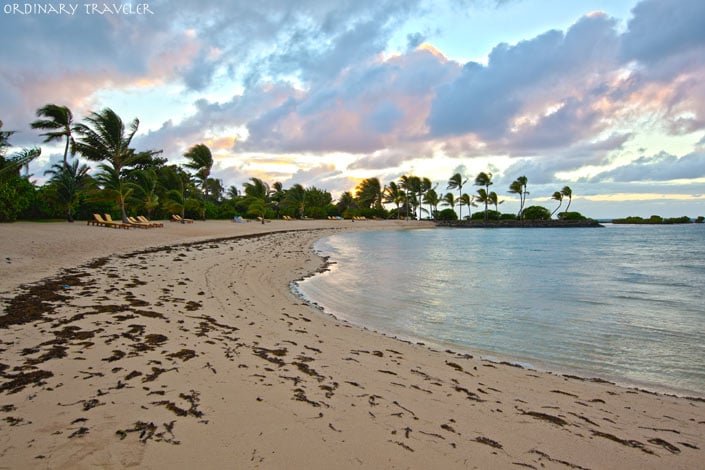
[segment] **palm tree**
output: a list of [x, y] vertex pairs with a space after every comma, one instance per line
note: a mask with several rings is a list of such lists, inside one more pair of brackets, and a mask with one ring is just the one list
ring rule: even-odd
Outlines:
[[384, 190], [378, 178], [367, 178], [358, 185], [355, 190], [357, 201], [360, 207], [366, 209], [373, 208], [378, 210], [382, 208], [382, 202]]
[[68, 107], [54, 104], [48, 104], [36, 111], [37, 117], [42, 118], [31, 123], [32, 129], [39, 129], [48, 131], [39, 135], [46, 137], [43, 142], [47, 143], [56, 140], [66, 139], [63, 161], [64, 166], [66, 166], [69, 149], [73, 141], [72, 133], [75, 129], [73, 121], [73, 115], [71, 111]]
[[106, 108], [99, 112], [94, 112], [86, 119], [87, 123], [80, 123], [75, 126], [74, 132], [81, 137], [74, 142], [74, 150], [89, 160], [98, 162], [107, 161], [99, 166], [101, 173], [95, 177], [100, 182], [104, 189], [114, 196], [119, 206], [123, 223], [128, 223], [125, 207], [125, 202], [131, 191], [130, 186], [125, 180], [123, 171], [137, 161], [142, 159], [147, 155], [151, 156], [162, 152], [160, 151], [149, 151], [137, 153], [130, 146], [133, 138], [139, 127], [139, 120], [136, 118], [126, 127], [121, 118], [111, 108]]
[[475, 196], [475, 200], [480, 203], [485, 205], [484, 220], [486, 221], [488, 217], [488, 213], [487, 206], [491, 202], [490, 193], [487, 192], [485, 188], [481, 188], [477, 190], [477, 196]]
[[195, 171], [196, 173], [196, 177], [201, 183], [201, 187], [204, 193], [204, 204], [202, 210], [202, 220], [205, 220], [205, 216], [206, 208], [205, 201], [208, 200], [208, 180], [214, 162], [212, 154], [209, 148], [204, 144], [196, 144], [189, 149], [184, 155], [189, 161], [184, 166]]
[[475, 197], [474, 195], [470, 195], [466, 193], [463, 193], [458, 199], [459, 206], [463, 207], [463, 205], [467, 206], [469, 210], [468, 213], [468, 219], [472, 218], [471, 217], [471, 207], [476, 207], [476, 204], [474, 202]]
[[286, 193], [281, 182], [275, 182], [272, 186], [270, 193], [270, 200], [276, 212], [276, 218], [279, 219], [280, 208], [283, 201]]
[[406, 215], [408, 220], [410, 214], [408, 210], [410, 204], [413, 206], [414, 214], [419, 204], [419, 199], [416, 198], [416, 194], [420, 193], [421, 184], [421, 180], [418, 176], [413, 176], [403, 175], [400, 179], [400, 187], [405, 190], [406, 196], [407, 206], [407, 213]]
[[304, 219], [306, 200], [306, 191], [301, 184], [295, 184], [285, 192], [284, 198], [282, 202], [284, 208], [294, 207], [299, 214], [299, 218]]
[[[466, 178], [463, 182], [463, 176], [459, 173], [455, 173], [448, 181], [447, 189], [457, 189], [460, 198], [462, 194], [462, 189], [464, 184], [468, 182]], [[459, 219], [462, 220], [462, 205], [460, 205], [459, 214]]]
[[[489, 186], [493, 184], [492, 179], [492, 173], [488, 172], [480, 172], [477, 176], [474, 184], [477, 186], [485, 186], [484, 194], [477, 198], [479, 202], [484, 202], [485, 206], [485, 220], [487, 220], [488, 207], [489, 199]], [[480, 190], [478, 190], [478, 194], [480, 194]]]
[[92, 179], [88, 173], [90, 169], [86, 164], [80, 164], [79, 160], [75, 160], [70, 164], [55, 164], [43, 174], [52, 176], [49, 181], [49, 186], [53, 196], [66, 210], [67, 221], [72, 223], [74, 220], [72, 213], [72, 206], [77, 202], [80, 192], [90, 186]]
[[453, 193], [449, 192], [442, 198], [442, 200], [441, 204], [452, 207], [450, 208], [454, 210], [455, 210], [455, 199]]
[[555, 192], [554, 192], [551, 198], [551, 199], [559, 201], [559, 205], [554, 210], [551, 214], [551, 216], [557, 212], [561, 206], [563, 200], [563, 196], [562, 192], [558, 191], [557, 191]]
[[261, 199], [266, 201], [268, 199], [271, 192], [269, 185], [265, 182], [259, 178], [251, 177], [249, 182], [244, 183], [244, 188], [245, 196], [249, 198]]
[[520, 208], [517, 217], [522, 220], [523, 216], [522, 215], [526, 199], [526, 195], [529, 194], [526, 188], [528, 181], [527, 176], [521, 176], [511, 183], [509, 189], [508, 193], [518, 194], [520, 199]]
[[[18, 178], [22, 167], [25, 167], [25, 177], [29, 178], [29, 163], [41, 155], [41, 150], [38, 146], [33, 148], [24, 148], [5, 159], [0, 152], [0, 175], [15, 173]], [[7, 132], [8, 136], [15, 132]]]
[[152, 219], [152, 213], [159, 205], [159, 196], [157, 190], [159, 186], [159, 180], [155, 170], [151, 168], [146, 170], [134, 172], [134, 179], [132, 183], [132, 188], [139, 206], [145, 210], [148, 218]]
[[384, 200], [385, 203], [391, 203], [395, 204], [397, 212], [398, 219], [401, 219], [401, 214], [400, 207], [402, 203], [406, 200], [405, 193], [403, 189], [392, 180], [385, 189], [385, 193]]
[[248, 209], [248, 214], [258, 217], [261, 221], [262, 224], [265, 224], [265, 219], [267, 204], [264, 199], [255, 199], [249, 204]]
[[568, 204], [564, 212], [568, 212], [570, 205], [572, 201], [572, 191], [570, 187], [568, 186], [564, 186], [561, 191], [561, 193], [564, 197], [568, 197]]
[[192, 175], [185, 171], [180, 166], [168, 166], [163, 174], [164, 182], [164, 186], [172, 189], [166, 192], [164, 200], [162, 204], [167, 211], [174, 213], [179, 213], [182, 219], [182, 223], [184, 223], [186, 207], [197, 204], [197, 201], [189, 195], [196, 190], [192, 179]]
[[347, 192], [342, 193], [338, 200], [337, 205], [339, 212], [344, 215], [345, 212], [356, 209], [355, 199], [351, 192], [347, 191]]
[[488, 197], [488, 201], [489, 203], [494, 205], [495, 207], [495, 212], [499, 212], [498, 209], [498, 205], [503, 203], [505, 201], [500, 201], [498, 200], [498, 196], [496, 192], [493, 191], [489, 193]]
[[266, 209], [270, 200], [271, 190], [268, 184], [259, 178], [251, 177], [249, 182], [244, 183], [245, 201], [248, 207], [248, 213], [255, 216], [260, 217], [263, 224], [266, 213]]
[[[0, 159], [4, 156], [5, 149], [11, 146], [9, 142], [9, 138], [17, 131], [4, 131], [0, 130]], [[0, 129], [2, 129], [3, 123], [0, 119]]]
[[[426, 177], [421, 178], [420, 187], [419, 186], [420, 191], [418, 195], [418, 200], [421, 202], [425, 202], [425, 195], [430, 191], [436, 188], [438, 184], [433, 185], [432, 181]], [[431, 209], [432, 209], [430, 206], [429, 214], [432, 215]]]
[[429, 204], [430, 213], [435, 221], [437, 210], [438, 205], [441, 201], [437, 193], [433, 187], [425, 193], [424, 200], [425, 203]]
[[238, 197], [239, 195], [239, 191], [236, 186], [233, 185], [229, 187], [227, 191], [227, 194], [230, 199], [234, 199]]

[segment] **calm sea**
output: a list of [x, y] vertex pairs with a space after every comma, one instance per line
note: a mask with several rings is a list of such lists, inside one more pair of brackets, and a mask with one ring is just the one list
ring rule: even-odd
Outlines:
[[604, 228], [546, 229], [439, 229], [367, 232], [338, 235], [320, 240], [315, 247], [320, 254], [330, 257], [330, 270], [300, 282], [297, 291], [338, 318], [397, 337], [459, 351], [473, 352], [487, 359], [512, 361], [533, 368], [600, 378], [662, 391], [705, 394], [705, 224], [669, 226], [642, 226], [608, 225]]

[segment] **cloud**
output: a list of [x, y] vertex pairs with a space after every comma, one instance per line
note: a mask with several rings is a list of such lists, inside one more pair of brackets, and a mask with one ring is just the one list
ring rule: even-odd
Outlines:
[[632, 9], [633, 17], [628, 24], [628, 30], [623, 37], [620, 53], [625, 61], [636, 60], [643, 63], [648, 64], [670, 59], [674, 55], [686, 54], [693, 50], [701, 50], [705, 45], [705, 27], [702, 22], [705, 17], [705, 3], [700, 0], [642, 0]]
[[[574, 102], [584, 91], [596, 87], [592, 81], [596, 74], [609, 70], [614, 62], [612, 49], [606, 46], [617, 41], [613, 20], [603, 15], [590, 15], [582, 18], [565, 33], [553, 30], [514, 45], [500, 44], [491, 51], [487, 66], [474, 62], [467, 63], [456, 80], [439, 86], [428, 119], [431, 135], [435, 137], [473, 133], [483, 140], [492, 141], [501, 139], [512, 140], [511, 132], [515, 119], [525, 114], [535, 114], [534, 120], [551, 120], [550, 116], [542, 116], [548, 108], [556, 102]], [[566, 140], [573, 138], [568, 134]]]
[[701, 178], [705, 177], [705, 152], [692, 152], [680, 158], [663, 151], [653, 156], [641, 156], [628, 164], [598, 174], [589, 181], [596, 182], [610, 181], [619, 182], [652, 181], [656, 182], [683, 179]]

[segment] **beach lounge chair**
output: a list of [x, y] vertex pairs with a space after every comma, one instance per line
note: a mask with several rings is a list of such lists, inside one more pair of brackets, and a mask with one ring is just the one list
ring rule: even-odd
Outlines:
[[144, 229], [154, 228], [150, 224], [141, 222], [136, 219], [132, 217], [127, 217], [127, 219], [130, 223], [133, 226], [139, 228], [146, 228]]
[[105, 220], [100, 214], [93, 214], [96, 225], [107, 227], [118, 228], [129, 228], [130, 226], [121, 222], [114, 222], [109, 216], [109, 214]]
[[111, 215], [107, 213], [105, 214], [104, 215], [104, 220], [105, 220], [107, 224], [118, 227], [119, 228], [130, 228], [132, 224], [126, 224], [121, 221], [114, 221], [111, 216]]
[[182, 218], [182, 217], [176, 214], [173, 214], [170, 220], [175, 222], [186, 223], [192, 223], [195, 221], [192, 219]]
[[137, 216], [136, 219], [141, 222], [144, 223], [149, 224], [153, 227], [158, 228], [163, 228], [164, 224], [160, 222], [155, 222], [150, 220], [143, 216]]
[[91, 219], [87, 220], [87, 225], [89, 225], [106, 226], [105, 222], [100, 215], [96, 214], [93, 214], [93, 219]]

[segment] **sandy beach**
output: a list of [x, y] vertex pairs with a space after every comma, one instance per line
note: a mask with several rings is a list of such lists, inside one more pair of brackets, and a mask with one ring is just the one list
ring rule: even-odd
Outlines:
[[464, 352], [438, 351], [421, 344], [412, 344], [346, 324], [303, 302], [290, 291], [290, 283], [322, 268], [325, 263], [310, 250], [315, 239], [348, 230], [396, 230], [429, 225], [399, 221], [306, 221], [237, 224], [226, 221], [165, 224], [165, 228], [118, 230], [75, 223], [17, 223], [0, 225], [0, 468], [277, 468], [451, 468], [698, 469], [705, 463], [705, 400], [625, 388], [598, 380], [533, 371], [502, 363], [491, 363]]

